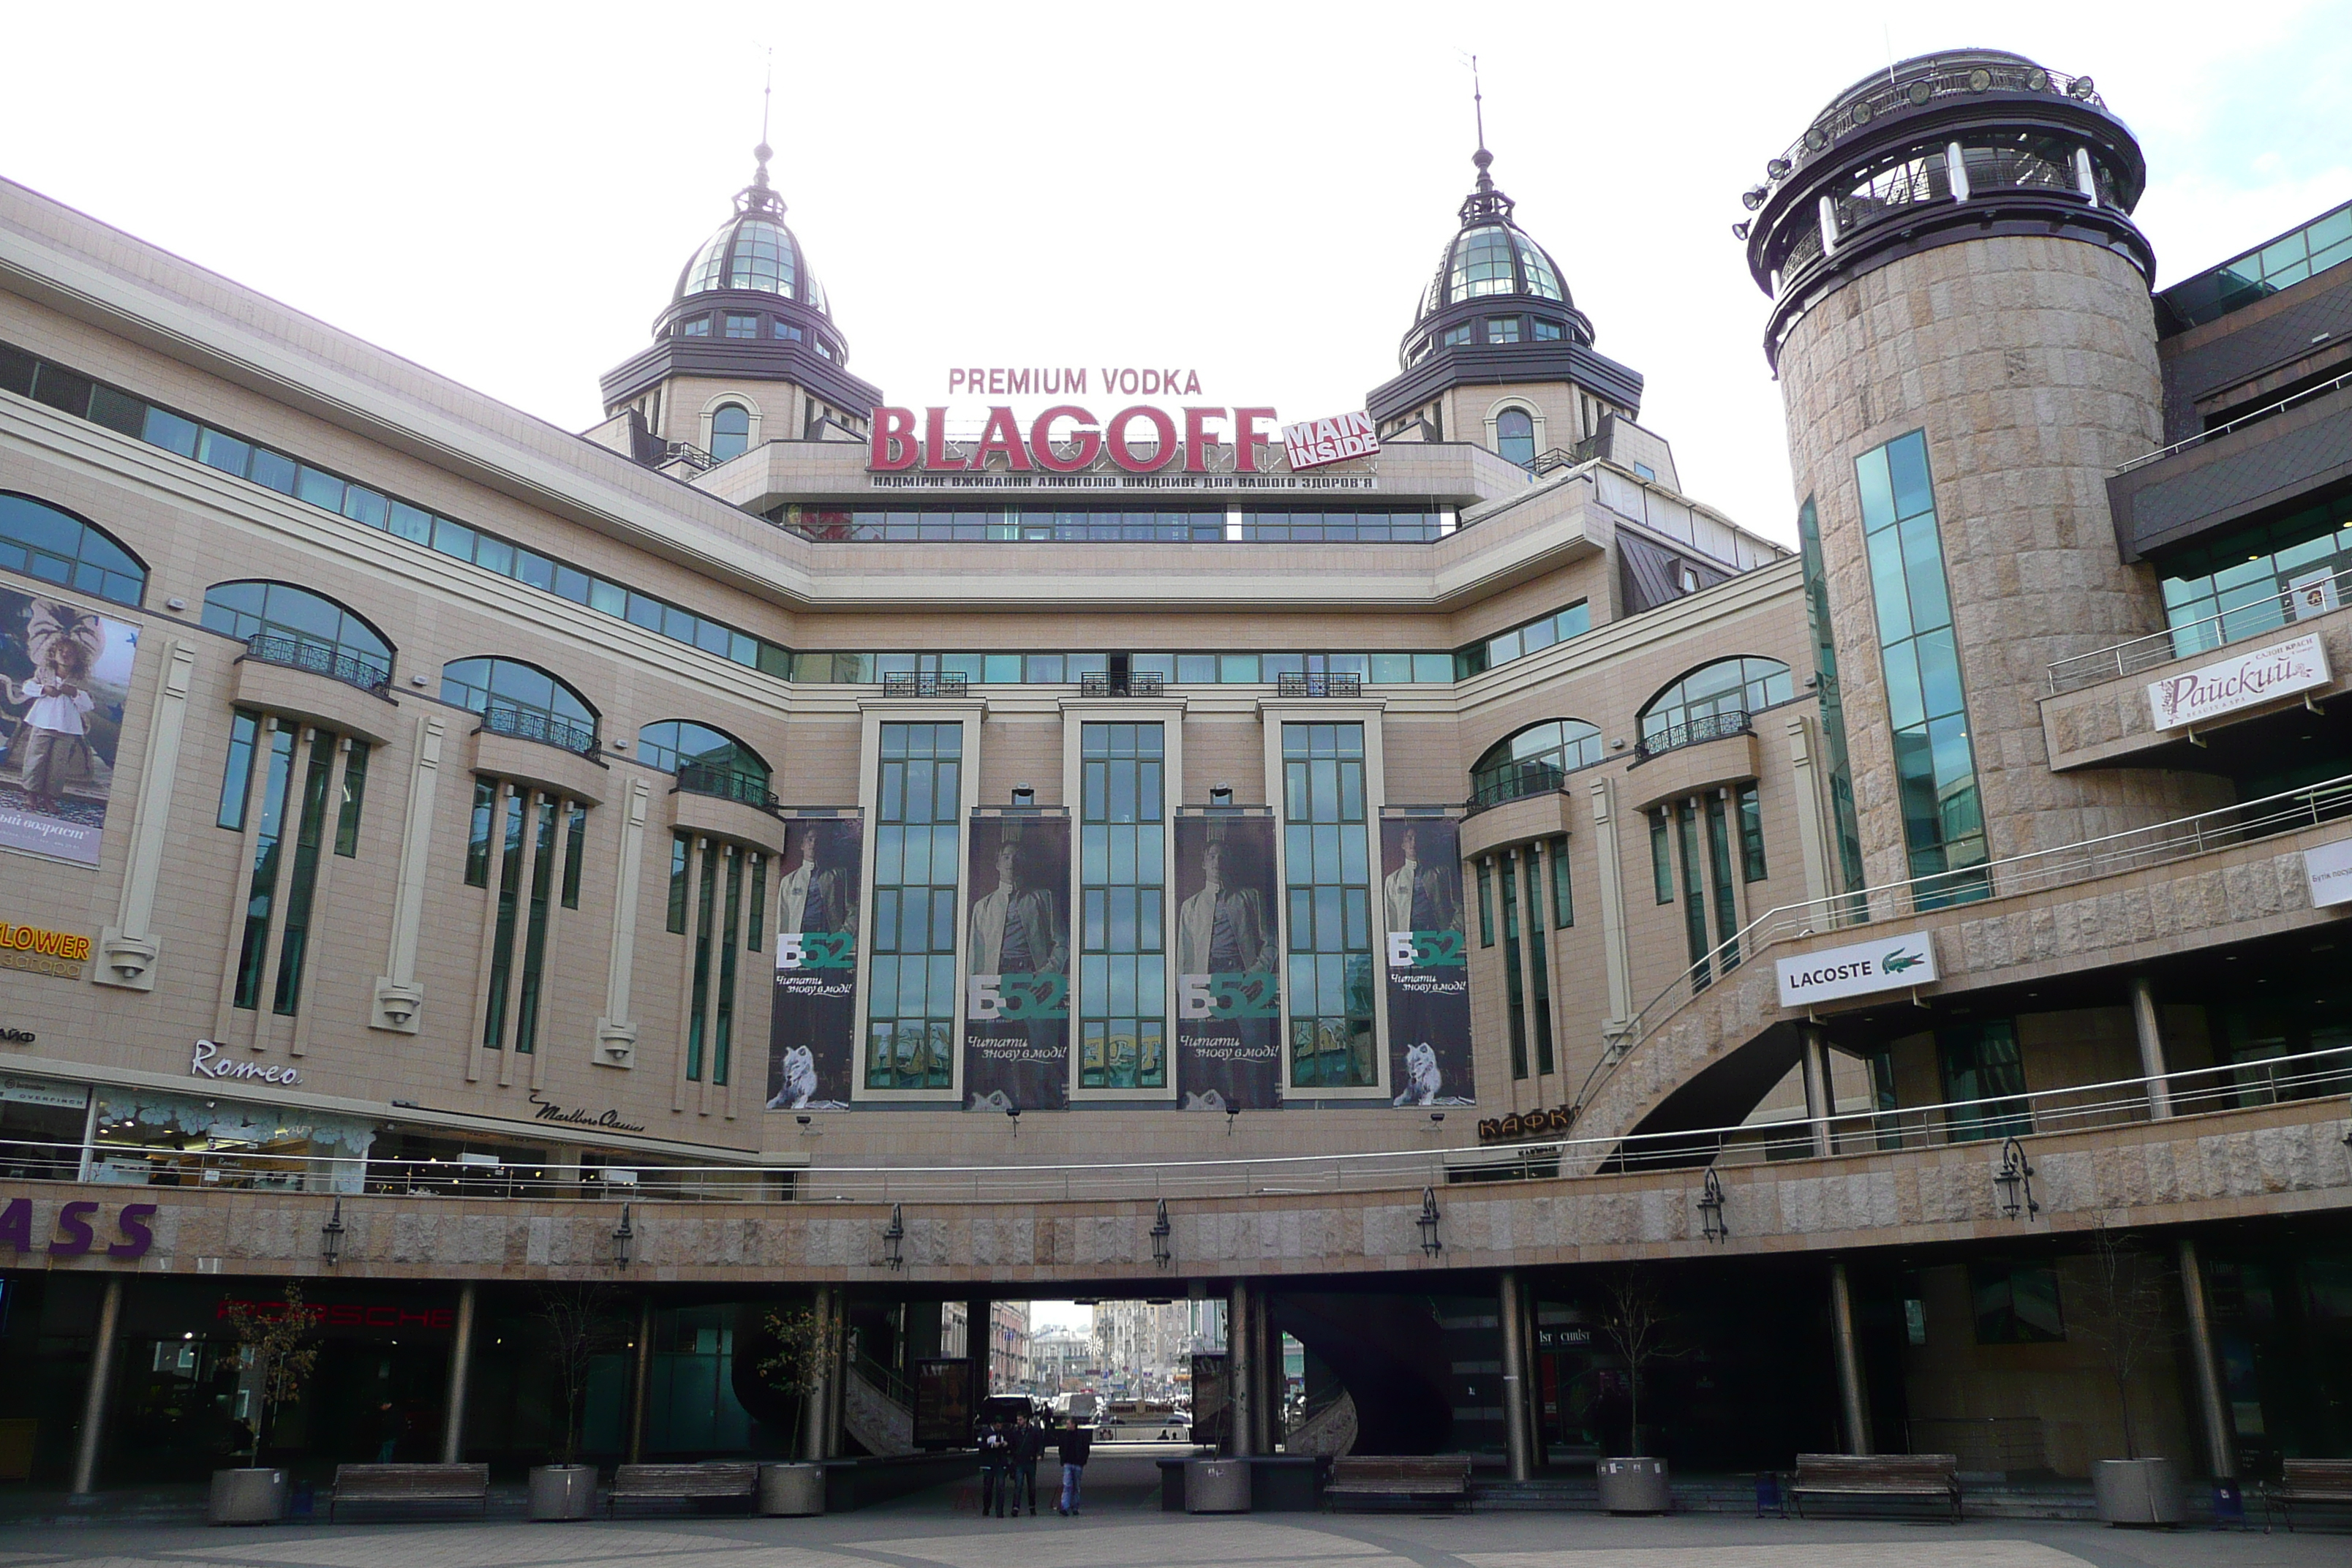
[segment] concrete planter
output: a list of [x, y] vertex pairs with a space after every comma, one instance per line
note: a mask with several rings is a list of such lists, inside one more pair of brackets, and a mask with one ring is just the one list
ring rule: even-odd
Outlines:
[[1596, 1462], [1596, 1479], [1601, 1507], [1612, 1514], [1664, 1514], [1670, 1509], [1666, 1462], [1661, 1458], [1637, 1457], [1603, 1458]]
[[2092, 1477], [2097, 1517], [2105, 1523], [2116, 1526], [2176, 1525], [2183, 1521], [2185, 1511], [2184, 1493], [2177, 1465], [2167, 1458], [2102, 1461], [2093, 1463]]
[[1252, 1510], [1251, 1465], [1246, 1458], [1195, 1458], [1185, 1465], [1185, 1509], [1188, 1513], [1239, 1513]]
[[825, 1512], [826, 1481], [825, 1467], [816, 1463], [777, 1463], [762, 1465], [760, 1469], [758, 1498], [760, 1511], [766, 1516], [799, 1517], [821, 1515]]
[[288, 1493], [287, 1474], [282, 1468], [244, 1468], [214, 1471], [212, 1476], [207, 1515], [210, 1524], [245, 1524], [276, 1522], [284, 1516]]
[[535, 1467], [530, 1470], [528, 1480], [528, 1519], [536, 1521], [562, 1521], [592, 1518], [596, 1496], [596, 1469], [591, 1466], [574, 1464]]

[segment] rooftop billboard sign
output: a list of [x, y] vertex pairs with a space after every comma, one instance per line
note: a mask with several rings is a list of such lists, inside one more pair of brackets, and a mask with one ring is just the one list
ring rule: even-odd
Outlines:
[[[950, 438], [948, 407], [925, 408], [877, 407], [873, 416], [866, 469], [877, 488], [1130, 490], [1207, 489], [1369, 490], [1379, 489], [1371, 472], [1302, 475], [1295, 459], [1286, 463], [1274, 452], [1276, 411], [1272, 406], [1129, 405], [1102, 419], [1085, 405], [1058, 402], [1024, 422], [1007, 405], [991, 406], [977, 438]], [[1332, 442], [1306, 444], [1311, 468], [1378, 454], [1378, 444], [1349, 424], [1361, 415], [1309, 424], [1308, 431], [1332, 426]], [[1349, 438], [1367, 449], [1340, 451], [1336, 444], [1341, 425], [1349, 425]]]

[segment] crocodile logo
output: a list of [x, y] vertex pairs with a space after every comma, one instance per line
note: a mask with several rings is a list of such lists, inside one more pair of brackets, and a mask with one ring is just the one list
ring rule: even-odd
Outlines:
[[1907, 952], [1900, 948], [1889, 952], [1881, 961], [1882, 969], [1888, 974], [1897, 974], [1908, 969], [1921, 965], [1927, 962], [1924, 954]]

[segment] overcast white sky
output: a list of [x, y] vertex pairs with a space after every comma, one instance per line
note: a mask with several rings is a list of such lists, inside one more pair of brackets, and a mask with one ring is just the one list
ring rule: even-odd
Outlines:
[[2153, 180], [2139, 212], [2168, 281], [2221, 260], [2352, 195], [2352, 0], [1959, 7], [1905, 4], [1370, 5], [152, 5], [17, 6], [9, 17], [10, 85], [0, 100], [0, 173], [563, 426], [597, 419], [596, 376], [642, 347], [686, 260], [750, 175], [766, 46], [775, 47], [774, 175], [862, 374], [898, 404], [945, 402], [949, 365], [1156, 364], [1198, 370], [1205, 403], [1271, 403], [1289, 419], [1352, 409], [1384, 378], [1473, 174], [1467, 52], [1482, 56], [1494, 173], [1596, 324], [1600, 349], [1646, 374], [1643, 421], [1673, 440], [1686, 489], [1774, 538], [1793, 533], [1780, 402], [1758, 345], [1765, 310], [1730, 233], [1740, 192], [1839, 89], [1896, 57], [1970, 44], [2009, 47], [2095, 81], [2146, 145]]

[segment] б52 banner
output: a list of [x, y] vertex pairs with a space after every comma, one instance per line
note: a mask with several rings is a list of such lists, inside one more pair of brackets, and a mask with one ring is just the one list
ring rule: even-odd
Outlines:
[[1464, 933], [1458, 824], [1451, 817], [1388, 817], [1381, 821], [1382, 880], [1381, 897], [1386, 958], [1391, 1079], [1396, 1107], [1475, 1104], [1467, 959]]
[[1066, 901], [1071, 879], [1070, 824], [1066, 815], [972, 817], [970, 826], [970, 889], [963, 1040], [966, 1107], [972, 1110], [1065, 1109], [1068, 1103], [1069, 1048], [1069, 951]]
[[861, 819], [856, 815], [793, 819], [786, 826], [776, 940], [776, 986], [772, 1018], [767, 1109], [773, 1110], [843, 1108], [849, 1102], [857, 1024], [856, 990], [856, 944], [861, 875]]

